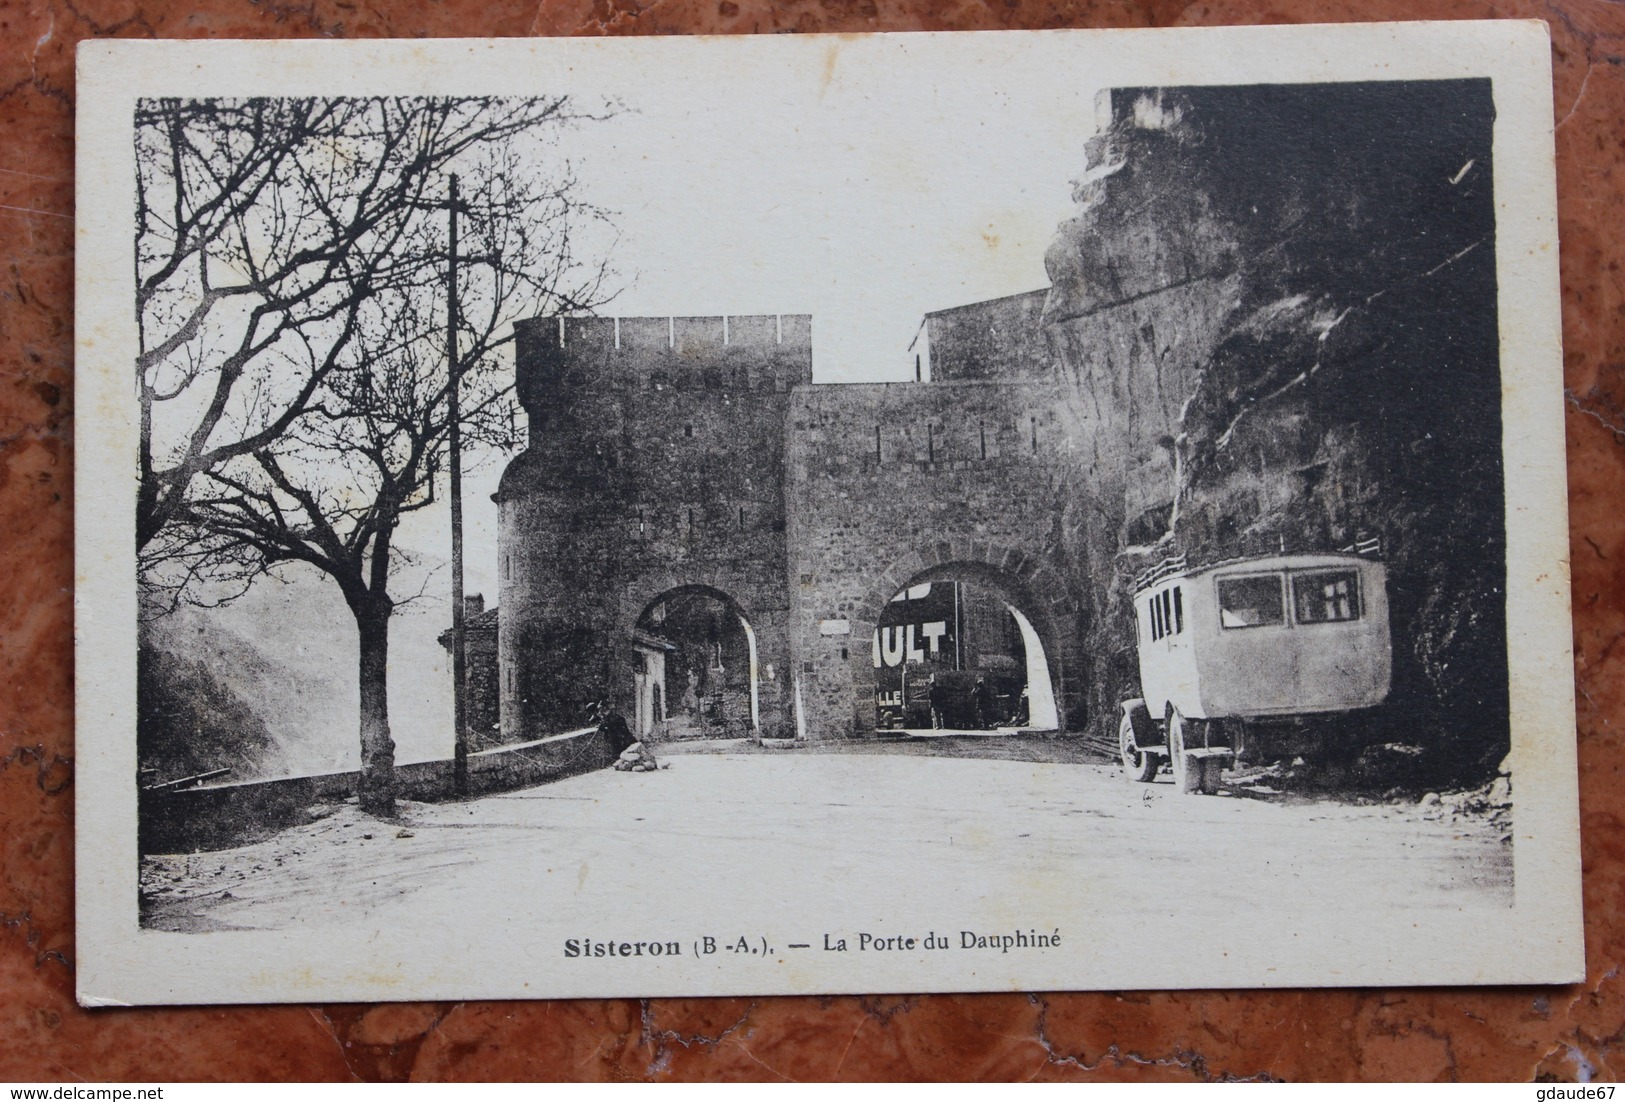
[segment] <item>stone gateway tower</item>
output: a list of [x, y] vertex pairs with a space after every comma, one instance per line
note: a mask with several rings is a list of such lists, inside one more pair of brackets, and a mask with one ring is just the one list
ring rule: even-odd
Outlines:
[[[811, 382], [811, 318], [786, 316], [690, 318], [536, 318], [517, 326], [517, 391], [530, 420], [530, 446], [507, 468], [499, 488], [500, 683], [503, 738], [534, 738], [586, 725], [589, 705], [603, 699], [645, 723], [680, 711], [683, 696], [696, 706], [714, 683], [717, 712], [705, 711], [696, 719], [776, 735], [790, 726], [785, 476], [785, 432], [793, 387]], [[704, 621], [716, 652], [685, 679], [662, 669], [672, 646], [660, 632], [669, 615]]]
[[[667, 734], [823, 738], [868, 734], [881, 725], [877, 699], [881, 625], [891, 601], [923, 586], [970, 587], [989, 596], [992, 620], [1021, 635], [1014, 679], [1030, 686], [1020, 726], [1074, 730], [1084, 721], [1076, 597], [1060, 561], [1054, 522], [1063, 459], [1078, 446], [1078, 430], [1042, 366], [983, 364], [981, 378], [866, 385], [811, 385], [811, 319], [803, 315], [705, 318], [537, 318], [518, 326], [518, 395], [530, 418], [531, 446], [505, 471], [500, 490], [498, 676], [502, 737], [515, 742], [583, 726], [593, 701], [610, 700], [642, 735], [664, 724]], [[957, 324], [979, 331], [1002, 315], [998, 303], [960, 308]]]

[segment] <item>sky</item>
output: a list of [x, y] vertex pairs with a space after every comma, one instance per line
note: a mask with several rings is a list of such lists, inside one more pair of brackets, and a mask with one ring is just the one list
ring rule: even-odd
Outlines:
[[582, 186], [618, 213], [622, 236], [613, 256], [630, 285], [609, 311], [624, 315], [809, 313], [814, 316], [816, 382], [841, 382], [907, 377], [906, 349], [924, 312], [1048, 285], [1042, 259], [1057, 224], [1071, 212], [1070, 181], [1081, 172], [1093, 117], [1092, 96], [1079, 96], [1073, 110], [1057, 112], [1053, 103], [1022, 103], [991, 73], [979, 80], [943, 79], [906, 94], [871, 85], [872, 72], [845, 80], [837, 59], [828, 87], [809, 85], [755, 98], [742, 94], [725, 109], [679, 100], [628, 101], [628, 111], [583, 139]]

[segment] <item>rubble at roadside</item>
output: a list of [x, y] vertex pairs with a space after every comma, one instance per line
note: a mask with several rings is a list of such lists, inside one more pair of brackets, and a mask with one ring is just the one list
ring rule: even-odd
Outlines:
[[1387, 804], [1433, 821], [1489, 820], [1505, 844], [1510, 844], [1513, 812], [1510, 756], [1501, 761], [1492, 778], [1472, 787], [1452, 781], [1436, 760], [1419, 746], [1394, 743], [1371, 747], [1349, 762], [1308, 761], [1302, 757], [1236, 768], [1225, 775], [1224, 788], [1236, 795], [1264, 799], [1335, 799], [1354, 804]]

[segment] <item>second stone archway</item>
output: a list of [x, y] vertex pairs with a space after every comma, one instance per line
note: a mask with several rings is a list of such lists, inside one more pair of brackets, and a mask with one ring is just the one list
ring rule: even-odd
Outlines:
[[990, 584], [983, 572], [949, 564], [895, 594], [883, 607], [871, 638], [872, 676], [877, 730], [980, 732], [1028, 730], [1053, 731], [1059, 727], [1059, 715], [1046, 646], [1021, 598], [1010, 585]]
[[[933, 581], [959, 580], [987, 587], [1020, 616], [1018, 622], [1037, 645], [1027, 648], [1041, 653], [1053, 703], [1053, 716], [1033, 714], [1032, 720], [1053, 720], [1041, 728], [1062, 731], [1078, 729], [1086, 718], [1082, 713], [1081, 672], [1077, 607], [1060, 573], [1043, 558], [992, 543], [952, 540], [908, 553], [866, 581], [862, 598], [854, 604], [847, 629], [853, 642], [861, 645], [843, 648], [845, 689], [840, 690], [841, 715], [819, 714], [812, 700], [797, 727], [803, 737], [826, 737], [830, 734], [871, 732], [876, 729], [877, 712], [870, 641], [885, 606], [898, 591]], [[847, 732], [815, 730], [819, 718], [839, 722]]]

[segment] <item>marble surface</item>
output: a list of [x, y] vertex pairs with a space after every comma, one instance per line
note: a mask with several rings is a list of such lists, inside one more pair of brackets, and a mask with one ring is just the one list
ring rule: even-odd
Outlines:
[[[190, 0], [165, 6], [136, 0], [0, 0], [0, 583], [0, 1037], [0, 1080], [211, 1079], [1163, 1079], [1618, 1079], [1625, 1070], [1624, 830], [1625, 657], [1625, 308], [1620, 212], [1625, 206], [1625, 5], [1599, 0], [1546, 4], [1524, 0], [1345, 0], [781, 0], [415, 0]], [[83, 1011], [73, 1003], [72, 484], [72, 164], [74, 44], [94, 37], [465, 36], [1146, 26], [1369, 20], [1393, 18], [1543, 18], [1552, 27], [1558, 155], [1588, 969], [1585, 984], [1560, 988], [730, 999]]]

